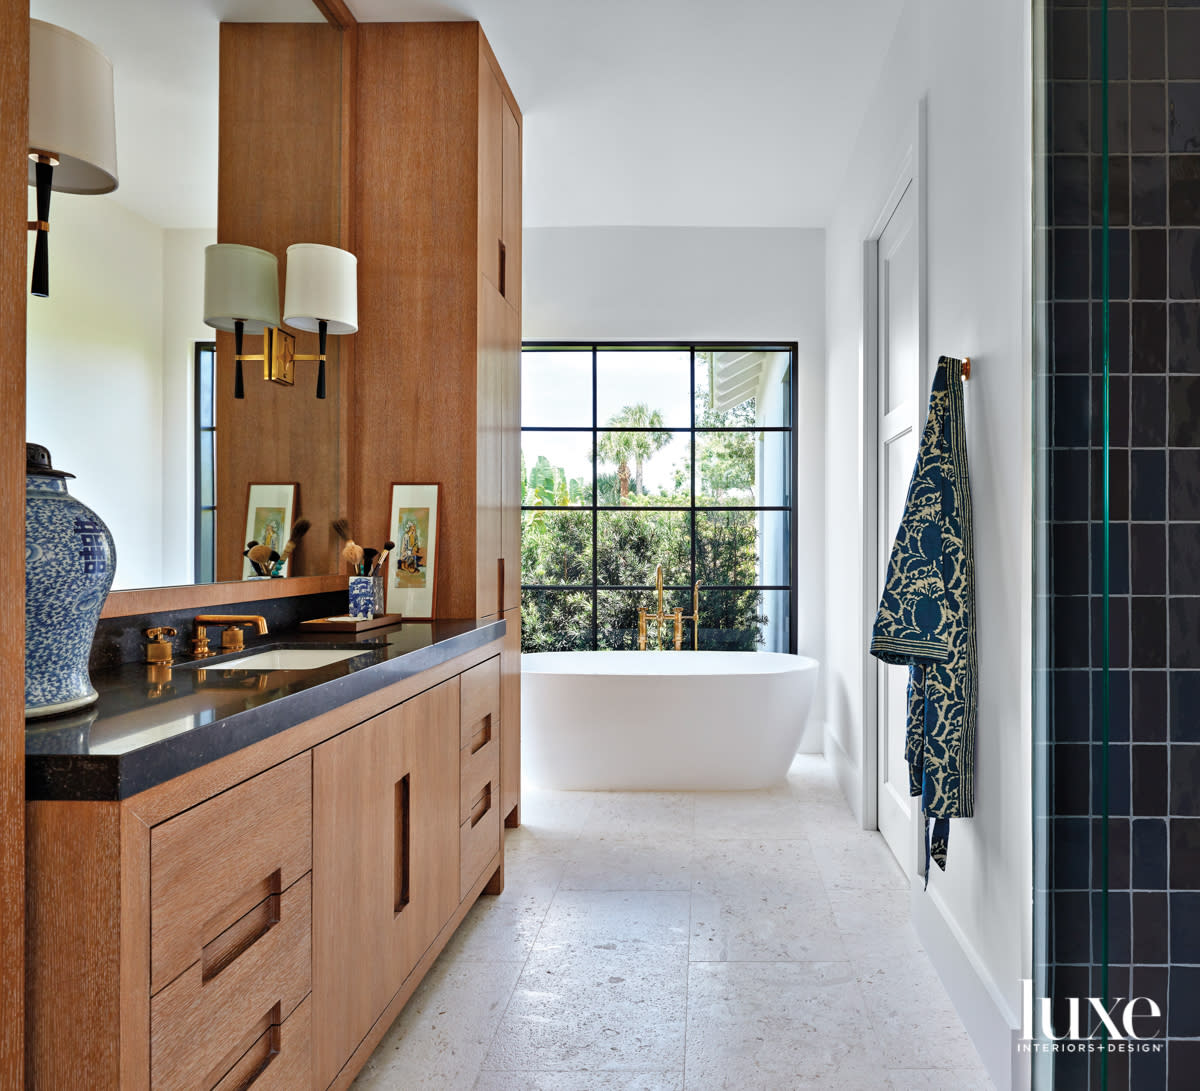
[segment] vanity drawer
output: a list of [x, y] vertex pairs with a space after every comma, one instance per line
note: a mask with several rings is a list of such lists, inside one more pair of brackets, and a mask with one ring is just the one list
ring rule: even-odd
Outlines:
[[466, 896], [484, 868], [500, 849], [500, 805], [498, 777], [494, 775], [485, 782], [471, 799], [467, 818], [460, 827], [460, 900]]
[[281, 1025], [270, 1023], [269, 1018], [264, 1019], [261, 1034], [243, 1051], [244, 1042], [238, 1044], [239, 1058], [212, 1091], [242, 1091], [253, 1086], [254, 1091], [293, 1091], [298, 1088], [307, 1088], [311, 1080], [311, 996], [308, 996]]
[[311, 875], [306, 875], [280, 895], [272, 895], [243, 918], [216, 941], [214, 958], [197, 961], [151, 1000], [151, 1088], [155, 1091], [207, 1091], [222, 1082], [247, 1051], [257, 1046], [263, 1053], [282, 1032], [282, 1025], [311, 991]]
[[490, 720], [492, 734], [496, 734], [499, 724], [500, 688], [500, 656], [496, 656], [468, 670], [461, 675], [460, 706], [460, 747], [466, 747], [477, 734], [483, 721]]
[[312, 834], [311, 753], [305, 753], [269, 770], [151, 829], [151, 991], [153, 995], [202, 958], [204, 948], [268, 896], [281, 894], [312, 867]]
[[472, 754], [470, 747], [464, 747], [460, 752], [460, 823], [467, 823], [471, 817], [473, 808], [486, 785], [490, 784], [495, 788], [499, 782], [499, 743], [497, 738], [493, 735]]

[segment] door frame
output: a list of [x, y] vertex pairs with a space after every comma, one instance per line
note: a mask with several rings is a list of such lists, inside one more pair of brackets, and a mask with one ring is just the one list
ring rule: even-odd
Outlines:
[[[863, 244], [863, 329], [860, 377], [860, 433], [862, 437], [860, 501], [863, 563], [861, 592], [860, 643], [863, 657], [861, 773], [862, 828], [878, 830], [878, 774], [879, 770], [877, 661], [868, 650], [878, 602], [875, 575], [880, 562], [877, 527], [879, 495], [878, 452], [879, 322], [878, 303], [879, 287], [878, 264], [879, 240], [909, 186], [915, 186], [915, 228], [917, 248], [917, 315], [918, 377], [921, 395], [928, 389], [930, 372], [927, 345], [926, 101], [920, 98], [901, 145], [896, 169], [884, 176], [891, 183], [881, 194], [878, 214]], [[924, 869], [923, 854], [917, 852], [918, 874]], [[918, 441], [922, 420], [918, 418]]]

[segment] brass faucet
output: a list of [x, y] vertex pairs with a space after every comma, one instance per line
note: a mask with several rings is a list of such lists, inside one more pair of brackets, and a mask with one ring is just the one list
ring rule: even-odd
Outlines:
[[196, 629], [193, 641], [193, 657], [199, 659], [213, 656], [219, 653], [209, 649], [206, 625], [211, 624], [224, 626], [221, 641], [222, 652], [234, 652], [243, 650], [244, 644], [242, 627], [254, 625], [259, 635], [265, 635], [268, 631], [266, 619], [259, 615], [217, 615], [202, 614], [195, 617]]
[[664, 621], [671, 621], [673, 625], [675, 650], [682, 650], [683, 623], [686, 619], [694, 622], [694, 648], [698, 650], [698, 635], [699, 619], [698, 602], [700, 582], [696, 582], [693, 589], [693, 615], [684, 615], [681, 606], [670, 613], [664, 612], [663, 578], [663, 569], [660, 563], [656, 569], [657, 609], [656, 613], [650, 613], [644, 608], [639, 609], [639, 650], [647, 650], [647, 621], [652, 620], [657, 623], [658, 648], [662, 651], [662, 627]]

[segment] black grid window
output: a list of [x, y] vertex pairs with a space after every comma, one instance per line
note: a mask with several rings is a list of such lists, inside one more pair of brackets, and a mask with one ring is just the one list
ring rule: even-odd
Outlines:
[[[699, 627], [684, 623], [684, 646], [704, 649], [795, 651], [794, 600], [796, 579], [795, 522], [795, 344], [525, 343], [522, 370], [522, 597], [523, 651], [637, 648], [639, 608], [657, 608], [656, 571], [662, 564], [664, 609], [693, 615], [694, 587], [699, 583]], [[662, 646], [672, 647], [673, 625], [663, 625]], [[649, 646], [659, 646], [654, 622], [648, 628]]]
[[195, 435], [195, 580], [199, 583], [213, 582], [215, 578], [216, 495], [216, 451], [215, 386], [216, 342], [200, 342], [195, 345], [194, 389]]

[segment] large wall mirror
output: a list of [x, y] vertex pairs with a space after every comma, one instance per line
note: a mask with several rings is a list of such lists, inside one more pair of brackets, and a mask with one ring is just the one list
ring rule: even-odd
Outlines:
[[[177, 585], [222, 574], [204, 554], [210, 537], [203, 512], [212, 495], [206, 444], [222, 442], [222, 421], [209, 371], [216, 331], [203, 324], [204, 248], [217, 240], [219, 41], [221, 22], [321, 23], [325, 20], [310, 0], [30, 0], [30, 15], [73, 31], [95, 44], [113, 63], [119, 187], [104, 196], [52, 195], [50, 222], [50, 296], [28, 299], [27, 439], [49, 447], [56, 466], [77, 475], [70, 492], [95, 509], [111, 527], [118, 550], [115, 590]], [[214, 519], [236, 523], [240, 537], [246, 516], [244, 499], [219, 506]], [[280, 399], [278, 416], [260, 415], [261, 444], [270, 447], [274, 422], [286, 426], [287, 403]], [[275, 388], [290, 397], [313, 397], [307, 372], [295, 388]], [[337, 512], [305, 510], [306, 482], [300, 481], [300, 512], [325, 522]], [[330, 383], [329, 422], [339, 421], [337, 383]], [[322, 438], [336, 452], [340, 441], [335, 431]], [[246, 353], [258, 352], [258, 338], [247, 338]], [[328, 498], [325, 482], [310, 491]], [[29, 219], [36, 219], [31, 188]]]

